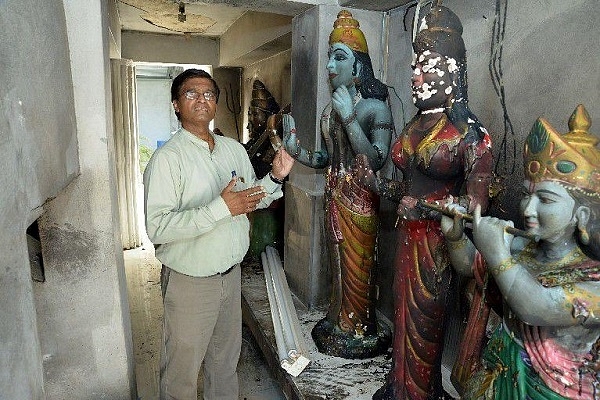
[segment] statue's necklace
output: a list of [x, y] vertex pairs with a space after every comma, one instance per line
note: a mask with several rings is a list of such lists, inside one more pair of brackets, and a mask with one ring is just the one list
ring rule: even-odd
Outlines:
[[567, 253], [562, 257], [558, 259], [545, 261], [540, 261], [536, 259], [535, 244], [530, 243], [518, 254], [516, 258], [521, 264], [528, 265], [533, 270], [539, 272], [556, 269], [558, 267], [562, 267], [579, 263], [587, 259], [587, 256], [576, 245]]

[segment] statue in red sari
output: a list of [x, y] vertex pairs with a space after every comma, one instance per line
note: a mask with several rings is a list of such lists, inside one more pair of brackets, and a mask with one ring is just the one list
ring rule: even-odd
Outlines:
[[395, 308], [392, 369], [388, 376], [386, 384], [375, 393], [373, 399], [442, 399], [441, 362], [448, 300], [451, 286], [452, 269], [440, 225], [441, 215], [419, 205], [420, 201], [442, 204], [452, 201], [472, 211], [478, 204], [484, 209], [488, 206], [489, 188], [492, 176], [492, 158], [490, 136], [467, 107], [465, 47], [461, 36], [462, 27], [458, 17], [447, 8], [434, 4], [422, 22], [413, 44], [416, 57], [412, 82], [413, 100], [419, 111], [405, 127], [391, 149], [392, 160], [402, 175], [402, 181], [392, 181], [375, 177], [366, 170], [364, 176], [383, 195], [398, 202], [397, 240], [393, 288]]

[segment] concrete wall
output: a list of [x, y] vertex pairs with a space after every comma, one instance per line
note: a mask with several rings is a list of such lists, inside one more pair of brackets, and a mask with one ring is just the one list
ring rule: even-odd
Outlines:
[[118, 4], [117, 5], [118, 0], [108, 0], [107, 2], [109, 21], [109, 34], [108, 38], [109, 44], [109, 55], [111, 59], [116, 58], [116, 59], [121, 58], [121, 23], [119, 19]]
[[173, 63], [182, 64], [194, 64], [219, 66], [219, 39], [205, 38], [194, 36], [189, 37], [182, 35], [170, 35], [152, 34], [126, 31], [122, 33], [121, 45], [122, 47], [122, 58], [129, 59], [136, 61]]
[[289, 49], [291, 45], [291, 17], [274, 14], [255, 12], [247, 12], [236, 21], [221, 38], [220, 55], [220, 66], [238, 66], [251, 64], [264, 59], [285, 49]]
[[219, 85], [221, 92], [216, 114], [214, 121], [214, 126], [220, 129], [225, 136], [231, 137], [239, 141], [243, 132], [242, 117], [244, 112], [242, 103], [241, 82], [241, 68], [230, 68], [222, 67], [213, 69], [213, 77]]
[[[41, 207], [46, 200], [57, 195], [79, 172], [79, 167], [74, 109], [64, 14], [61, 4], [41, 3], [31, 0], [23, 2], [0, 2], [0, 59], [2, 63], [0, 70], [0, 162], [1, 166], [0, 181], [0, 220], [1, 224], [0, 235], [0, 303], [0, 393], [7, 399], [44, 399], [42, 357], [37, 327], [36, 306], [34, 299], [27, 250], [25, 229], [44, 212]], [[26, 10], [39, 6], [39, 13], [31, 14]], [[48, 101], [58, 98], [62, 101]], [[47, 79], [51, 75], [56, 79]]]
[[[8, 399], [79, 399], [94, 398], [127, 399], [136, 398], [127, 301], [111, 160], [111, 107], [108, 62], [109, 40], [106, 2], [96, 1], [89, 4], [83, 14], [75, 1], [56, 2], [16, 1], [0, 1], [0, 59], [2, 63], [0, 70], [0, 154], [2, 191], [0, 202], [0, 255], [0, 300], [2, 304], [0, 320], [0, 397]], [[39, 219], [46, 282], [32, 284], [27, 249], [25, 230], [35, 219]]]

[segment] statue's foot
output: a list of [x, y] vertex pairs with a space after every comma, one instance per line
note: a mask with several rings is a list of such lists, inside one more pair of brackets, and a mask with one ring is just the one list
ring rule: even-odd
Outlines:
[[454, 397], [442, 390], [441, 393], [435, 394], [430, 394], [425, 398], [413, 395], [409, 395], [408, 393], [404, 393], [404, 395], [398, 395], [393, 384], [386, 382], [386, 384], [377, 390], [372, 396], [372, 400], [409, 400], [407, 399], [415, 400], [419, 399], [426, 400], [454, 400]]
[[373, 394], [372, 399], [373, 400], [395, 400], [395, 398], [393, 392], [393, 386], [387, 383], [385, 385], [380, 388]]

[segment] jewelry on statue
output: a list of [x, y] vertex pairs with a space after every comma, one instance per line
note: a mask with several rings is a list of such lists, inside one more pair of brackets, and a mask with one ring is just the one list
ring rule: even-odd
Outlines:
[[301, 147], [300, 146], [299, 141], [296, 141], [296, 148], [293, 154], [290, 155], [295, 159], [297, 159], [299, 156], [301, 151]]
[[394, 125], [390, 123], [374, 123], [371, 129], [372, 131], [381, 129], [384, 130], [393, 131], [394, 129]]
[[587, 245], [589, 244], [590, 238], [586, 228], [584, 227], [583, 227], [579, 229], [579, 233], [580, 239], [582, 244]]
[[341, 121], [342, 125], [347, 126], [351, 123], [356, 120], [357, 116], [356, 110], [355, 112], [354, 110], [350, 116], [346, 118], [342, 118]]
[[462, 248], [466, 245], [468, 241], [468, 238], [464, 233], [461, 238], [457, 240], [454, 240], [446, 239], [446, 241], [450, 250], [457, 250]]
[[504, 260], [498, 265], [494, 267], [490, 266], [490, 270], [494, 276], [498, 276], [501, 273], [507, 271], [515, 266], [514, 260], [512, 256], [510, 256]]
[[309, 150], [306, 150], [306, 158], [311, 162], [312, 162], [313, 156], [313, 152]]

